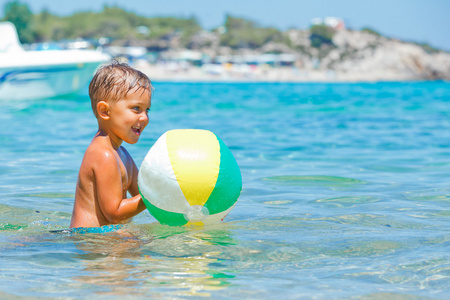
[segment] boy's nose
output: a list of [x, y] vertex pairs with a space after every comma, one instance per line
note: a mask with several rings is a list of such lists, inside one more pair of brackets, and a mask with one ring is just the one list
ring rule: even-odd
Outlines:
[[139, 120], [142, 121], [148, 121], [148, 115], [146, 113], [142, 113], [144, 114], [141, 114]]

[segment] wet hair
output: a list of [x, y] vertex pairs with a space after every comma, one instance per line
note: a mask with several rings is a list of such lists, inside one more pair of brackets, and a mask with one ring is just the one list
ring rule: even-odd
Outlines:
[[114, 61], [109, 64], [104, 65], [98, 69], [90, 83], [89, 88], [89, 94], [93, 111], [95, 116], [98, 117], [97, 110], [97, 103], [101, 101], [105, 101], [109, 103], [115, 103], [120, 100], [125, 98], [130, 93], [141, 92], [141, 94], [148, 93], [149, 98], [151, 97], [153, 88], [150, 79], [143, 73], [131, 67], [125, 63], [121, 63], [117, 61]]

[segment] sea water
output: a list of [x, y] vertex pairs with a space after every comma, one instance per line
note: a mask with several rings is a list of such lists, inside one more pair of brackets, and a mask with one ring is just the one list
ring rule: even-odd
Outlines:
[[208, 129], [217, 134], [230, 148], [242, 171], [243, 191], [235, 207], [222, 224], [205, 227], [172, 227], [160, 225], [147, 211], [139, 215], [124, 229], [126, 233], [86, 234], [53, 233], [69, 226], [78, 171], [85, 150], [97, 128], [87, 95], [30, 101], [1, 101], [0, 110], [0, 298], [33, 297], [120, 299], [152, 298], [177, 299], [209, 297], [223, 299], [445, 299], [450, 293], [450, 82], [388, 83], [166, 83], [154, 82], [155, 89], [149, 124], [137, 144], [125, 146], [139, 165], [156, 139], [167, 130], [179, 128]]

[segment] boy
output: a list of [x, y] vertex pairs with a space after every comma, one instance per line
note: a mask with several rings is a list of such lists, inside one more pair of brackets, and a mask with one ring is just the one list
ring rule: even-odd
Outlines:
[[[94, 76], [89, 86], [89, 95], [91, 99], [92, 108], [98, 122], [98, 130], [86, 151], [79, 171], [72, 217], [70, 228], [89, 227], [98, 227], [106, 225], [125, 223], [132, 217], [143, 211], [145, 207], [138, 190], [137, 179], [138, 170], [132, 158], [122, 145], [123, 140], [130, 144], [135, 144], [149, 121], [148, 114], [151, 104], [152, 87], [151, 82], [146, 75], [124, 64], [114, 62], [99, 69]], [[132, 197], [127, 199], [127, 191]]]

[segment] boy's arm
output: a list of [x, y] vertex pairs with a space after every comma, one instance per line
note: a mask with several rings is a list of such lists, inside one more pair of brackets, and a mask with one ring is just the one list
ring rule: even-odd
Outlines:
[[119, 223], [136, 215], [144, 210], [145, 206], [139, 194], [135, 195], [132, 198], [124, 199], [122, 195], [126, 195], [126, 187], [123, 188], [120, 168], [120, 164], [113, 152], [105, 151], [98, 159], [94, 169], [95, 183], [95, 187], [100, 208], [105, 218], [111, 223]]
[[135, 196], [140, 194], [139, 191], [137, 182], [138, 174], [138, 169], [133, 160], [131, 160], [133, 169], [132, 170], [132, 178], [130, 186], [128, 190], [131, 196]]

